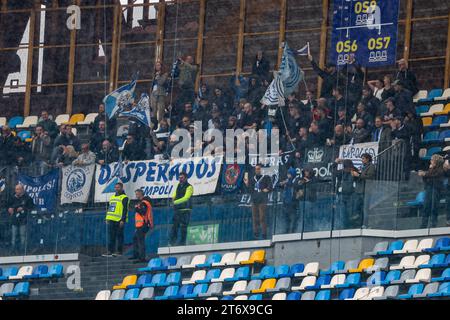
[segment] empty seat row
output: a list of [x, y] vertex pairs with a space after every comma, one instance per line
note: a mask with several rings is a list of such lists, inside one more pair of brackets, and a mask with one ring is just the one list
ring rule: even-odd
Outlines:
[[434, 89], [429, 92], [426, 90], [421, 90], [415, 95], [413, 99], [414, 103], [427, 103], [441, 101], [445, 101], [449, 99], [450, 99], [450, 88], [448, 88], [444, 90], [442, 89]]
[[195, 257], [186, 256], [178, 258], [172, 257], [168, 257], [163, 259], [159, 258], [154, 258], [149, 261], [147, 267], [138, 269], [141, 272], [154, 272], [166, 270], [189, 269], [231, 266], [244, 265], [261, 264], [265, 264], [265, 250], [257, 250], [253, 252], [245, 251], [238, 253], [230, 252], [223, 255], [215, 252], [207, 257], [205, 254], [193, 256]]
[[[80, 114], [75, 114], [71, 116], [67, 114], [63, 114], [59, 115], [55, 118], [55, 122], [58, 126], [62, 124], [67, 123], [73, 125], [89, 125], [93, 123], [95, 119], [98, 115], [98, 113], [89, 113], [88, 115]], [[38, 124], [39, 120], [38, 116], [30, 116], [24, 117], [20, 116], [16, 116], [9, 119], [9, 121], [4, 117], [0, 117], [0, 127], [7, 125], [11, 128], [24, 129], [30, 128], [35, 126]]]
[[432, 107], [424, 106], [420, 106], [416, 108], [416, 112], [422, 117], [436, 116], [439, 115], [446, 115], [450, 113], [450, 103], [449, 103], [445, 105], [443, 104], [437, 104], [430, 106]]
[[423, 253], [431, 253], [443, 251], [450, 251], [450, 237], [443, 237], [438, 239], [434, 244], [433, 238], [426, 238], [421, 240], [413, 239], [405, 241], [401, 240], [394, 241], [390, 244], [388, 241], [384, 241], [376, 243], [372, 251], [364, 253], [367, 256], [372, 256], [395, 255], [400, 254]]
[[5, 283], [0, 286], [0, 296], [2, 299], [15, 298], [13, 299], [21, 298], [29, 296], [30, 289], [29, 286], [29, 282], [20, 282], [15, 284], [13, 283]]
[[441, 132], [439, 131], [431, 131], [426, 133], [422, 141], [422, 143], [427, 144], [435, 143], [450, 142], [450, 130], [446, 130]]
[[443, 128], [450, 127], [450, 121], [448, 115], [439, 115], [435, 117], [423, 117], [422, 120], [423, 126], [428, 129], [441, 128]]
[[4, 269], [0, 268], [0, 281], [14, 280], [31, 279], [41, 279], [58, 278], [63, 276], [63, 266], [60, 264], [55, 264], [50, 266], [50, 268], [46, 265], [40, 265], [36, 267], [28, 266], [23, 266], [19, 269], [16, 267], [10, 267]]

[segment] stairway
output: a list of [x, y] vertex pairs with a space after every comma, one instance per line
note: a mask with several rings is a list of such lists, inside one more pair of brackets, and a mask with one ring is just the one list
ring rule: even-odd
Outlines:
[[147, 263], [134, 263], [125, 256], [112, 258], [80, 256], [81, 282], [81, 290], [77, 291], [69, 290], [66, 285], [67, 279], [60, 279], [55, 283], [31, 283], [31, 291], [30, 300], [93, 300], [99, 291], [107, 289], [111, 291], [113, 286], [121, 282], [124, 277], [129, 274], [136, 274], [138, 268], [145, 267]]

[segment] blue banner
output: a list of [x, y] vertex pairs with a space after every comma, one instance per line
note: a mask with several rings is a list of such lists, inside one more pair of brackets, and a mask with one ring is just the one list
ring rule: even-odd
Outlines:
[[226, 193], [231, 193], [239, 190], [242, 184], [245, 169], [244, 165], [232, 164], [224, 164], [223, 169], [221, 183], [221, 190]]
[[43, 176], [37, 177], [30, 177], [25, 175], [19, 174], [18, 177], [18, 182], [24, 186], [25, 191], [33, 200], [35, 205], [41, 209], [45, 209], [50, 212], [54, 212], [56, 208], [57, 202], [59, 175], [59, 170], [53, 170], [48, 174]]
[[399, 0], [378, 0], [374, 1], [354, 0], [334, 0], [332, 44], [331, 45], [329, 61], [336, 64], [338, 67], [345, 65], [354, 58], [359, 65], [367, 67], [377, 67], [395, 64], [396, 58]]

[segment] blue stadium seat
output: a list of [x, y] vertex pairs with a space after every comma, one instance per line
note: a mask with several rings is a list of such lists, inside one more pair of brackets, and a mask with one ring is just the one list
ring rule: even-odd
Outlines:
[[208, 288], [208, 284], [197, 284], [192, 291], [193, 292], [184, 295], [184, 299], [192, 299], [197, 298], [199, 294], [203, 294], [207, 292]]
[[387, 250], [377, 252], [377, 255], [392, 255], [394, 250], [400, 250], [403, 248], [404, 242], [401, 240], [397, 240], [399, 241], [395, 241], [390, 244]]
[[4, 297], [9, 298], [16, 298], [25, 297], [29, 295], [29, 282], [21, 282], [16, 284], [13, 291], [9, 293], [5, 293], [4, 296]]
[[329, 269], [320, 271], [320, 275], [330, 275], [335, 273], [336, 271], [344, 269], [345, 265], [345, 261], [336, 261], [332, 263]]
[[227, 278], [223, 281], [228, 282], [235, 282], [241, 280], [248, 280], [250, 276], [250, 269], [247, 265], [246, 267], [241, 267], [236, 270], [234, 277], [230, 278]]
[[211, 267], [213, 263], [218, 263], [221, 261], [222, 255], [218, 253], [214, 253], [210, 255], [205, 262], [206, 263], [201, 264], [197, 264], [196, 267], [197, 268], [207, 268]]
[[48, 266], [46, 265], [40, 265], [33, 269], [33, 273], [30, 275], [26, 275], [22, 278], [25, 279], [39, 279], [40, 277], [40, 275], [47, 274], [48, 272]]
[[152, 267], [152, 270], [150, 271], [165, 271], [169, 269], [171, 267], [175, 266], [177, 262], [177, 258], [175, 257], [167, 257], [163, 259], [162, 258], [161, 264], [158, 268], [158, 266]]
[[150, 286], [152, 279], [152, 275], [148, 274], [140, 275], [137, 281], [136, 284], [127, 286], [127, 289], [142, 288]]
[[235, 299], [231, 296], [225, 296], [220, 299], [223, 301], [231, 301]]
[[320, 289], [322, 285], [326, 285], [330, 284], [331, 280], [331, 276], [329, 275], [322, 275], [324, 276], [320, 276], [316, 281], [316, 283], [312, 286], [308, 286], [304, 289], [307, 290], [318, 290]]
[[448, 121], [448, 116], [444, 115], [442, 115], [434, 118], [430, 126], [427, 127], [431, 129], [440, 127], [441, 124], [446, 124]]
[[442, 152], [442, 148], [440, 147], [433, 147], [429, 149], [428, 149], [425, 156], [421, 157], [421, 159], [427, 161], [431, 160], [431, 157], [435, 154]]
[[204, 279], [196, 281], [196, 284], [202, 284], [206, 283], [206, 284], [210, 283], [212, 279], [216, 279], [220, 277], [221, 271], [220, 269], [211, 269], [210, 271], [209, 269]]
[[381, 285], [381, 282], [385, 280], [386, 274], [386, 272], [384, 271], [378, 271], [374, 273], [364, 282], [361, 282], [360, 285], [361, 287], [366, 286], [368, 287]]
[[344, 289], [339, 295], [339, 300], [352, 299], [355, 293], [355, 289], [351, 288], [349, 289]]
[[416, 197], [415, 200], [409, 201], [406, 204], [411, 207], [421, 207], [424, 205], [426, 193], [427, 192], [423, 191], [416, 195]]
[[166, 278], [165, 281], [157, 285], [159, 287], [165, 287], [177, 285], [180, 283], [181, 279], [181, 272], [172, 272], [174, 273], [170, 273]]
[[158, 273], [152, 277], [151, 282], [143, 285], [143, 287], [157, 287], [161, 285], [161, 284], [165, 282], [166, 278], [166, 274], [164, 273]]
[[446, 267], [445, 261], [446, 259], [446, 255], [441, 253], [442, 254], [436, 254], [432, 256], [428, 263], [420, 265], [419, 264], [419, 268], [435, 268]]
[[431, 279], [432, 282], [443, 282], [450, 281], [450, 268], [446, 268], [442, 273], [440, 277], [436, 277]]
[[278, 279], [288, 277], [290, 277], [291, 274], [290, 270], [290, 266], [288, 265], [281, 265], [277, 267], [276, 266], [274, 277]]
[[323, 290], [321, 291], [320, 291], [316, 294], [315, 299], [316, 300], [322, 301], [326, 300], [330, 300], [331, 298], [331, 291], [329, 290]]
[[254, 301], [258, 301], [263, 300], [263, 295], [261, 294], [257, 294], [250, 296], [248, 300]]
[[425, 252], [431, 253], [450, 250], [450, 238], [448, 237], [442, 237], [444, 238], [440, 238], [437, 240], [432, 248], [428, 248], [423, 250]]
[[170, 286], [166, 288], [163, 295], [154, 297], [155, 300], [168, 300], [173, 298], [171, 297], [177, 297], [179, 289], [179, 286]]
[[300, 263], [296, 264], [295, 264], [291, 266], [290, 271], [290, 277], [293, 277], [296, 273], [300, 273], [304, 271], [304, 266], [305, 268], [304, 264]]
[[64, 276], [63, 269], [63, 265], [61, 264], [53, 264], [55, 265], [51, 265], [48, 271], [48, 273], [44, 274], [40, 274], [39, 277], [40, 279], [59, 278], [60, 278]]
[[124, 297], [123, 300], [134, 300], [138, 299], [140, 291], [140, 289], [138, 288], [132, 288], [134, 289], [130, 289], [126, 292]]
[[183, 285], [179, 290], [177, 295], [172, 298], [173, 299], [183, 299], [185, 296], [193, 293], [194, 285], [190, 284], [186, 284], [188, 285]]
[[449, 138], [450, 140], [450, 130], [446, 130], [442, 132], [441, 132], [438, 139], [439, 139], [440, 142], [450, 141]]
[[11, 267], [3, 270], [2, 276], [0, 276], [0, 281], [3, 281], [8, 280], [10, 276], [16, 276], [18, 272], [18, 268], [16, 267]]
[[401, 276], [401, 271], [399, 270], [390, 270], [384, 279], [385, 280], [380, 281], [380, 285], [389, 285], [392, 281], [399, 280]]
[[432, 143], [440, 142], [440, 132], [438, 131], [431, 131], [426, 133], [423, 139], [423, 143], [425, 144]]
[[426, 105], [422, 105], [417, 107], [416, 108], [416, 114], [419, 115], [423, 113], [427, 113], [428, 112], [430, 107]]
[[287, 296], [286, 300], [293, 301], [299, 300], [301, 299], [301, 295], [303, 295], [299, 292], [292, 292]]
[[428, 294], [427, 297], [431, 298], [440, 297], [446, 297], [450, 296], [450, 282], [443, 282], [439, 287], [439, 289], [437, 293]]
[[275, 271], [275, 267], [271, 266], [264, 266], [259, 274], [256, 274], [252, 276], [251, 277], [252, 280], [262, 280], [272, 278], [274, 278]]
[[441, 97], [443, 93], [443, 89], [433, 89], [428, 93], [428, 97], [424, 99], [420, 99], [419, 102], [420, 103], [434, 102], [434, 98]]
[[16, 126], [23, 124], [24, 118], [21, 116], [18, 116], [11, 118], [8, 123], [8, 126], [13, 129], [17, 127]]
[[422, 293], [424, 289], [424, 284], [420, 283], [421, 284], [415, 284], [409, 287], [408, 293], [407, 294], [403, 294], [398, 296], [397, 299], [402, 299], [400, 300], [407, 299], [412, 299], [414, 295], [417, 295]]
[[147, 272], [156, 271], [157, 268], [161, 268], [162, 266], [162, 260], [159, 258], [154, 258], [150, 260], [147, 266], [148, 267], [140, 268], [137, 270], [140, 272]]
[[359, 273], [351, 273], [353, 274], [349, 274], [346, 278], [344, 284], [340, 284], [336, 285], [336, 288], [345, 288], [358, 287], [361, 279], [361, 274]]

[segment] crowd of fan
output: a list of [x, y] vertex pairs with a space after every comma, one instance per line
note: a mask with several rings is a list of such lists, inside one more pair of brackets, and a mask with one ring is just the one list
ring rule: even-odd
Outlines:
[[[89, 142], [81, 143], [69, 124], [63, 124], [58, 127], [46, 111], [42, 111], [40, 121], [36, 127], [31, 143], [26, 143], [14, 135], [8, 126], [3, 126], [0, 144], [0, 165], [23, 167], [33, 164], [36, 174], [41, 174], [49, 168], [70, 165], [108, 164], [118, 161], [120, 154], [123, 161], [147, 160], [161, 158], [166, 159], [170, 158], [172, 148], [178, 142], [171, 133], [175, 129], [188, 129], [192, 134], [197, 121], [201, 122], [202, 130], [213, 129], [225, 130], [230, 129], [263, 129], [278, 128], [280, 132], [280, 146], [282, 152], [296, 150], [291, 153], [288, 167], [302, 168], [307, 150], [315, 147], [328, 146], [334, 148], [336, 159], [340, 145], [370, 142], [379, 142], [380, 150], [384, 150], [397, 141], [404, 141], [406, 147], [404, 163], [405, 172], [426, 168], [419, 160], [419, 147], [423, 131], [422, 122], [415, 112], [413, 97], [418, 91], [417, 79], [405, 60], [399, 60], [397, 73], [365, 82], [364, 72], [354, 59], [344, 68], [339, 69], [330, 64], [322, 70], [311, 56], [307, 56], [313, 69], [323, 80], [319, 99], [313, 90], [307, 88], [305, 97], [300, 97], [295, 93], [287, 98], [285, 106], [278, 108], [262, 105], [261, 100], [272, 79], [271, 64], [264, 56], [263, 52], [257, 52], [250, 77], [235, 73], [231, 78], [227, 87], [211, 87], [206, 83], [201, 84], [197, 93], [195, 89], [198, 67], [191, 56], [178, 59], [169, 73], [161, 63], [156, 63], [153, 81], [150, 90], [152, 129], [133, 119], [129, 118], [123, 145], [117, 144], [118, 120], [108, 118], [103, 104], [99, 105], [98, 115], [91, 127]], [[203, 142], [191, 149], [204, 148], [211, 142]], [[448, 169], [448, 164], [442, 164], [443, 169]]]

